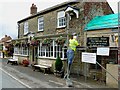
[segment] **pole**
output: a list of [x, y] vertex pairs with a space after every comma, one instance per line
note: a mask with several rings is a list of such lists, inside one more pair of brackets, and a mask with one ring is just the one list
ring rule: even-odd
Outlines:
[[[67, 35], [67, 48], [68, 50], [69, 42], [69, 33], [68, 35], [69, 31], [69, 24], [70, 18], [69, 20], [70, 17], [68, 11], [66, 14], [66, 25], [67, 25], [66, 29], [67, 33], [66, 31]], [[67, 71], [64, 77], [64, 80], [68, 75], [68, 62], [67, 64]]]
[[66, 13], [67, 17], [66, 20], [67, 18], [67, 49], [69, 45], [69, 25], [70, 17], [69, 13]]
[[[70, 72], [71, 66], [70, 66], [69, 65], [69, 61], [67, 64], [67, 74], [66, 85], [69, 87], [73, 86], [73, 84], [71, 80], [70, 79]], [[67, 17], [67, 48], [68, 50], [69, 42], [69, 26], [70, 16], [68, 12], [66, 13]], [[69, 66], [70, 68], [69, 70]]]
[[[85, 61], [84, 66], [84, 70], [85, 78], [85, 82], [87, 82], [87, 63]], [[85, 42], [86, 46], [86, 50], [85, 50], [87, 53], [87, 47], [88, 49], [87, 44], [87, 29], [86, 32], [86, 44]], [[86, 21], [87, 17], [85, 17], [85, 26], [87, 22]]]
[[119, 90], [120, 90], [120, 0], [118, 3], [118, 86]]

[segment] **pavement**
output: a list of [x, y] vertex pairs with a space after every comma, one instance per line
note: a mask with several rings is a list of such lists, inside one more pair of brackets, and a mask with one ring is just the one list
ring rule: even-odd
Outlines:
[[[0, 62], [2, 62], [2, 69], [8, 72], [16, 78], [22, 82], [24, 82], [26, 87], [30, 88], [70, 88], [68, 87], [67, 87], [66, 82], [66, 80], [62, 78], [55, 76], [53, 73], [49, 74], [45, 74], [42, 72], [37, 71], [33, 71], [32, 67], [31, 66], [27, 67], [25, 67], [21, 65], [15, 65], [7, 64], [7, 59], [0, 59]], [[72, 74], [70, 79], [71, 79], [73, 83], [73, 87], [69, 87], [72, 88], [110, 88], [106, 85], [105, 84], [105, 83], [89, 79], [88, 77], [86, 81], [85, 82], [85, 77], [78, 75]]]

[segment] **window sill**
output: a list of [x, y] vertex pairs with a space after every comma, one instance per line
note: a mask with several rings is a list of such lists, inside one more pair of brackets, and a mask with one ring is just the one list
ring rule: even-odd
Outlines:
[[24, 55], [18, 54], [13, 54], [19, 56], [28, 57], [28, 55]]
[[[39, 59], [54, 59], [55, 60], [57, 58], [49, 57], [44, 57], [38, 56]], [[63, 61], [68, 59], [64, 58], [61, 58], [62, 61], [63, 59]]]
[[63, 27], [58, 27], [55, 29], [65, 29], [67, 27], [65, 26]]
[[37, 33], [43, 32], [45, 30], [40, 30], [42, 31], [37, 31]]

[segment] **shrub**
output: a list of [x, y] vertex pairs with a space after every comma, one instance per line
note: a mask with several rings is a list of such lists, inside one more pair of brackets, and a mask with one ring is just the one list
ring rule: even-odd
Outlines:
[[57, 71], [61, 71], [61, 70], [63, 66], [63, 64], [61, 58], [58, 56], [57, 56], [55, 64], [55, 68]]

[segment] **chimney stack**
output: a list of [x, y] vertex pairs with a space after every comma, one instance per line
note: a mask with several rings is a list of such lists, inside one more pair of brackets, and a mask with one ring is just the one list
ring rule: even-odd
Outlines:
[[30, 9], [30, 14], [32, 14], [32, 15], [37, 13], [37, 9], [36, 5], [33, 4], [35, 3], [33, 3]]
[[7, 35], [4, 36], [7, 37]]

